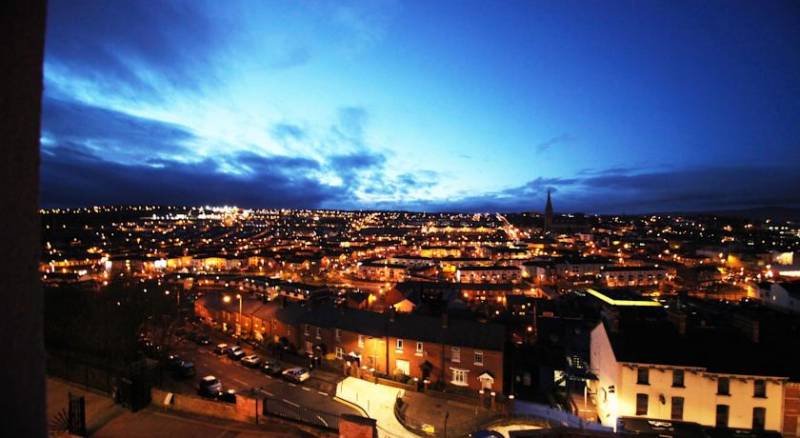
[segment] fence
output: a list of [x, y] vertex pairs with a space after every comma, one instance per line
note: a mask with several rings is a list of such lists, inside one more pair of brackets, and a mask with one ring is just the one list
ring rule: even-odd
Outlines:
[[594, 430], [600, 432], [604, 432], [612, 430], [597, 423], [586, 421], [579, 417], [567, 412], [558, 410], [545, 405], [530, 402], [514, 401], [513, 412], [515, 416], [522, 417], [528, 417], [547, 420], [552, 424], [574, 428]]
[[83, 386], [109, 394], [113, 391], [115, 377], [120, 373], [112, 367], [85, 359], [68, 355], [64, 355], [48, 354], [46, 362], [46, 370], [49, 375], [61, 378]]
[[302, 406], [296, 403], [282, 399], [268, 397], [263, 399], [263, 415], [271, 415], [334, 431], [338, 431], [339, 423], [339, 414], [332, 413]]

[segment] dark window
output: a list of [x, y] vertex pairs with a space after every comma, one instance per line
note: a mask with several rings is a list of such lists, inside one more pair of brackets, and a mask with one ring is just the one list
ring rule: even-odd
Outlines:
[[684, 398], [682, 397], [672, 397], [671, 402], [671, 420], [683, 420], [683, 416]]
[[716, 405], [716, 427], [728, 428], [729, 405]]
[[641, 367], [637, 369], [637, 384], [649, 384], [649, 369], [647, 368], [641, 368]]
[[766, 396], [766, 382], [763, 380], [754, 380], [754, 397], [765, 398]]
[[754, 407], [753, 410], [753, 414], [752, 429], [758, 431], [763, 431], [765, 427], [766, 410], [762, 407]]
[[729, 388], [730, 379], [726, 377], [720, 377], [718, 380], [718, 385], [717, 394], [720, 395], [730, 395]]
[[673, 374], [672, 385], [674, 387], [684, 387], [684, 371], [682, 370], [673, 370]]
[[648, 394], [637, 394], [636, 399], [636, 415], [647, 415], [648, 411]]

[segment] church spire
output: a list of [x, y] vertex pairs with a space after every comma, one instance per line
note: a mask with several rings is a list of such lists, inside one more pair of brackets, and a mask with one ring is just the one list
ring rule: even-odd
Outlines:
[[548, 188], [547, 196], [547, 200], [545, 210], [545, 217], [544, 228], [545, 232], [549, 232], [552, 230], [553, 220], [553, 208], [551, 198], [551, 192]]

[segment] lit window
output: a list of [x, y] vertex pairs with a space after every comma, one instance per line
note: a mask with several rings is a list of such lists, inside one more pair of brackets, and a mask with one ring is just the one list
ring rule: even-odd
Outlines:
[[467, 376], [468, 370], [465, 370], [452, 368], [452, 378], [451, 383], [455, 385], [462, 386], [467, 386]]
[[335, 338], [338, 342], [339, 341], [341, 340], [341, 336], [340, 329], [336, 328], [338, 329], [335, 329]]
[[335, 350], [335, 354], [337, 359], [342, 360], [343, 358], [343, 349], [340, 347], [336, 347]]
[[475, 351], [474, 354], [474, 365], [477, 365], [482, 366], [483, 364], [483, 352], [481, 351]]
[[364, 347], [364, 339], [363, 335], [359, 335], [358, 338], [358, 346], [362, 348]]
[[423, 353], [423, 347], [424, 347], [422, 342], [416, 342], [415, 351], [416, 354], [418, 355], [422, 355]]
[[403, 340], [401, 339], [397, 339], [396, 342], [396, 351], [401, 352], [403, 351]]
[[451, 347], [451, 361], [456, 363], [460, 362], [460, 348], [458, 347]]

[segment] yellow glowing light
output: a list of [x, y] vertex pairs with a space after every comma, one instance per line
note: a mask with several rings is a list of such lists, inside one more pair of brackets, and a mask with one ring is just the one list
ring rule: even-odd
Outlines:
[[226, 295], [223, 297], [223, 301], [226, 303], [230, 303], [231, 299], [231, 297], [227, 295]]
[[628, 300], [616, 300], [609, 297], [593, 289], [587, 289], [588, 293], [605, 302], [612, 305], [617, 306], [631, 306], [654, 307], [661, 307], [661, 304], [655, 301], [645, 300], [640, 301]]

